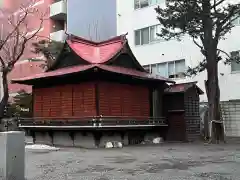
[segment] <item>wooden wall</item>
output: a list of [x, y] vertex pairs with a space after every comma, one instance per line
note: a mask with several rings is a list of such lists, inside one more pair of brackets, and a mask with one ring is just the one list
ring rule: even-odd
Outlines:
[[84, 83], [72, 85], [68, 85], [60, 86], [45, 88], [33, 88], [34, 113], [34, 117], [65, 117], [94, 116], [96, 115], [95, 92], [94, 83]]
[[149, 89], [147, 87], [124, 84], [103, 82], [99, 83], [99, 114], [105, 116], [130, 116], [134, 117], [138, 116], [149, 117], [150, 115]]
[[[99, 82], [98, 85], [97, 92], [95, 86], [95, 81], [90, 83], [85, 83], [73, 85], [69, 85], [59, 86], [47, 88], [33, 89], [34, 99], [34, 117], [70, 117], [93, 116], [99, 115], [108, 116], [113, 116], [150, 117], [150, 110], [149, 91], [148, 87], [132, 85], [115, 83], [111, 82]], [[99, 114], [97, 114], [97, 110], [96, 105], [97, 101]], [[96, 100], [96, 94], [98, 94], [98, 101]]]

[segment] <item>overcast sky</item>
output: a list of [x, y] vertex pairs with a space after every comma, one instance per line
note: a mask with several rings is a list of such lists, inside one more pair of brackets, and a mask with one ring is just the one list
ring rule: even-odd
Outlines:
[[116, 0], [67, 0], [68, 5], [67, 28], [68, 33], [80, 36], [89, 39], [96, 41], [105, 40], [117, 35], [115, 34], [117, 33], [116, 24]]

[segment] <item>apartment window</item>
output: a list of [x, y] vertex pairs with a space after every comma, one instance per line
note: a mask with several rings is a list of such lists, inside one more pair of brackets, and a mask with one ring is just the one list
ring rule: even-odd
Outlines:
[[140, 45], [141, 43], [141, 30], [136, 30], [135, 33], [135, 45]]
[[240, 63], [235, 62], [238, 61], [239, 61], [240, 55], [240, 51], [234, 51], [230, 53], [231, 57], [235, 60], [231, 62], [231, 71], [234, 72], [240, 72]]
[[185, 73], [186, 69], [185, 61], [183, 58], [182, 60], [170, 61], [171, 62], [160, 63], [149, 65], [148, 65], [149, 67], [144, 66], [145, 69], [149, 69], [149, 72], [159, 75], [163, 77], [172, 78], [181, 78], [185, 77]]
[[153, 42], [161, 40], [161, 37], [157, 35], [157, 34], [161, 32], [161, 28], [160, 25], [154, 25], [156, 26], [151, 26], [150, 29], [150, 41]]
[[238, 26], [240, 25], [240, 17], [236, 18], [233, 22], [232, 21], [233, 25]]
[[134, 9], [138, 9], [146, 7], [157, 4], [159, 4], [163, 2], [165, 2], [165, 0], [134, 0]]
[[149, 44], [149, 28], [144, 28], [142, 29], [141, 30], [141, 42], [142, 46], [144, 44]]
[[161, 30], [160, 25], [155, 25], [153, 26], [152, 26], [138, 30], [135, 31], [135, 45], [142, 45], [147, 44], [158, 41], [162, 40], [161, 37], [158, 36], [157, 33], [160, 33]]

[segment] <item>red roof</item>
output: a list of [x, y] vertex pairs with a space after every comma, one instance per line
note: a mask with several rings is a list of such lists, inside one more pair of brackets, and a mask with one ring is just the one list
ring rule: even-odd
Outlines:
[[[19, 60], [19, 63], [16, 63], [12, 71], [9, 73], [8, 78], [9, 80], [18, 78], [22, 78], [24, 77], [33, 75], [37, 73], [43, 72], [43, 69], [39, 66], [44, 62], [20, 62]], [[16, 84], [12, 84], [10, 81], [8, 86], [9, 88], [9, 93], [16, 93], [21, 90], [24, 90], [29, 93], [32, 91], [32, 87], [31, 86]]]
[[16, 83], [23, 83], [23, 85], [27, 81], [38, 79], [43, 79], [51, 77], [62, 76], [75, 73], [81, 72], [95, 68], [97, 68], [105, 71], [117, 73], [125, 75], [127, 75], [142, 79], [156, 80], [170, 82], [174, 82], [170, 80], [169, 79], [153, 75], [148, 73], [135, 70], [127, 68], [122, 67], [112, 66], [100, 64], [92, 64], [90, 65], [81, 65], [70, 67], [59, 69], [58, 70], [41, 73], [34, 75], [26, 77], [16, 79], [12, 79], [13, 82]]
[[67, 43], [72, 50], [79, 56], [86, 61], [92, 64], [100, 64], [105, 63], [108, 61], [118, 53], [123, 48], [124, 44], [126, 41], [125, 35], [123, 35], [107, 40], [108, 41], [96, 42], [90, 41], [85, 39], [74, 36], [70, 36], [70, 37], [67, 41]]
[[[76, 54], [89, 63], [89, 65], [81, 65], [68, 67], [55, 70], [48, 71], [43, 73], [37, 74], [31, 76], [21, 78], [17, 77], [17, 79], [12, 77], [14, 83], [31, 84], [30, 80], [38, 79], [42, 79], [55, 76], [61, 76], [69, 74], [76, 73], [92, 69], [93, 68], [97, 68], [106, 71], [126, 75], [141, 79], [155, 80], [169, 82], [174, 82], [169, 79], [147, 73], [144, 69], [139, 63], [134, 56], [129, 48], [126, 37], [126, 35], [117, 36], [117, 37], [110, 39], [106, 41], [98, 42], [94, 42], [71, 35], [69, 35], [67, 41], [66, 41], [69, 46]], [[134, 63], [135, 63], [139, 70], [132, 69], [128, 68], [107, 65], [108, 60], [109, 61], [120, 52], [130, 53], [129, 56], [131, 56]], [[56, 60], [61, 62], [61, 56]], [[127, 51], [121, 51], [125, 49]]]
[[185, 92], [190, 88], [194, 87], [196, 88], [198, 93], [200, 94], [204, 94], [204, 92], [195, 84], [198, 82], [191, 82], [187, 83], [175, 84], [170, 86], [166, 89], [165, 90], [166, 93], [176, 93]]

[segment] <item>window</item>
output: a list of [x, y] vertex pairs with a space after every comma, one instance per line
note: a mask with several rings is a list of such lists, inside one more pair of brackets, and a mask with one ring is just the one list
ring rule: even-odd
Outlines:
[[135, 33], [135, 45], [140, 45], [141, 43], [141, 30], [136, 30]]
[[149, 44], [149, 28], [143, 28], [145, 29], [141, 29], [141, 42], [142, 46], [144, 44]]
[[[181, 60], [173, 61], [169, 62], [161, 63], [151, 65], [147, 65], [150, 66], [147, 68], [151, 70], [148, 71], [151, 72], [154, 74], [161, 75], [159, 76], [170, 78], [181, 78], [185, 77], [186, 66], [185, 65], [185, 60], [183, 59]], [[145, 68], [146, 69], [147, 69], [146, 65]]]
[[232, 72], [236, 72], [240, 71], [240, 63], [236, 63], [238, 62], [240, 57], [240, 52], [239, 54], [240, 51], [234, 51], [230, 53], [230, 54], [233, 59], [233, 61], [231, 63], [231, 70]]
[[160, 41], [163, 39], [156, 34], [161, 32], [161, 28], [160, 25], [155, 25], [153, 26], [152, 26], [145, 28], [137, 30], [135, 30], [135, 45], [141, 45], [148, 44], [154, 42]]
[[232, 25], [239, 26], [240, 24], [240, 17], [239, 17], [232, 22], [234, 24]]
[[138, 9], [146, 7], [157, 4], [159, 4], [163, 2], [165, 2], [165, 0], [134, 0], [134, 9]]
[[156, 26], [151, 26], [150, 29], [150, 41], [153, 42], [161, 40], [161, 37], [157, 35], [157, 34], [161, 32], [161, 28], [160, 25], [154, 25]]

